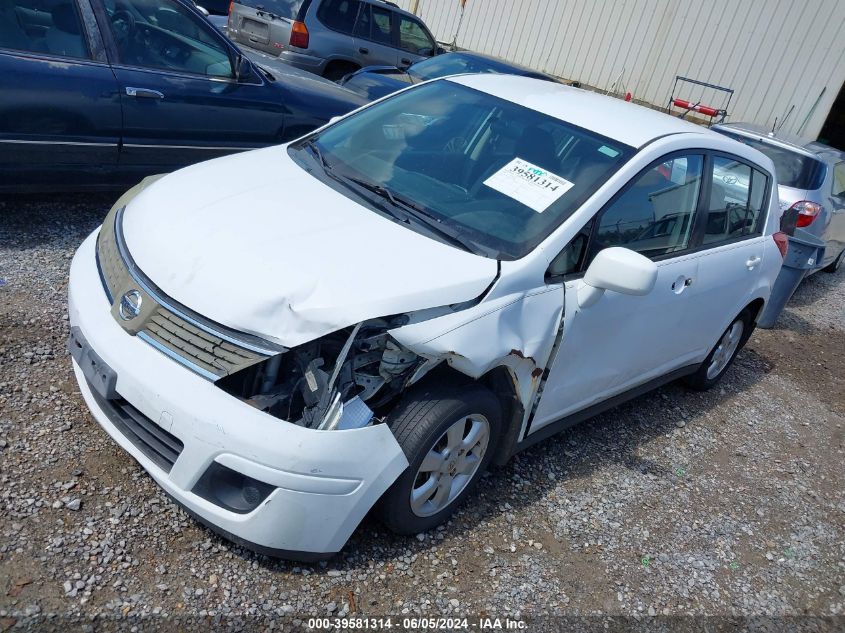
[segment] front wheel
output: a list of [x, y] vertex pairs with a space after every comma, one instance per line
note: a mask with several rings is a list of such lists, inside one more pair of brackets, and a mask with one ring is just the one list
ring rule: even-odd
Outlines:
[[722, 377], [734, 360], [737, 354], [751, 334], [752, 324], [752, 318], [750, 312], [746, 309], [738, 315], [725, 331], [715, 346], [695, 373], [685, 379], [686, 384], [696, 390], [704, 391], [714, 386]]
[[446, 521], [464, 499], [468, 498], [495, 452], [501, 428], [501, 413], [499, 401], [492, 392], [480, 385], [471, 384], [459, 389], [446, 386], [436, 386], [420, 389], [398, 405], [387, 421], [409, 462], [409, 467], [386, 492], [378, 505], [378, 514], [388, 528], [399, 534], [414, 534], [426, 531]]

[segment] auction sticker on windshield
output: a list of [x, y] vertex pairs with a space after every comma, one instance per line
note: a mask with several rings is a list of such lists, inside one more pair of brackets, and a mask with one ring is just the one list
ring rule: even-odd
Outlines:
[[520, 158], [515, 158], [484, 181], [484, 184], [512, 198], [539, 213], [544, 211], [570, 189], [575, 184], [551, 172]]

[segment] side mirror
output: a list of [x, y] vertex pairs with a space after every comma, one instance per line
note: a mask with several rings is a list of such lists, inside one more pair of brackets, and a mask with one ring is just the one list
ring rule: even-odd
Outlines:
[[195, 6], [200, 13], [205, 17], [208, 18], [210, 14], [209, 15], [209, 11], [202, 6], [195, 3]]
[[610, 247], [599, 252], [588, 268], [583, 279], [584, 285], [578, 289], [578, 303], [581, 308], [588, 308], [597, 302], [607, 290], [638, 296], [646, 295], [652, 291], [657, 280], [658, 270], [654, 262], [642, 255], [626, 248]]

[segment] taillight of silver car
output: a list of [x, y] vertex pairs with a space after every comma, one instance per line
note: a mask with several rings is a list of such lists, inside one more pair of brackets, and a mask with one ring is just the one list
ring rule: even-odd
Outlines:
[[309, 44], [309, 33], [305, 24], [300, 21], [294, 21], [291, 28], [289, 44], [298, 48], [308, 49]]
[[809, 227], [822, 210], [821, 205], [811, 201], [803, 200], [797, 202], [792, 205], [791, 210], [798, 211], [796, 227]]
[[788, 251], [788, 235], [782, 231], [778, 231], [773, 234], [773, 238], [781, 254], [782, 258], [785, 258]]

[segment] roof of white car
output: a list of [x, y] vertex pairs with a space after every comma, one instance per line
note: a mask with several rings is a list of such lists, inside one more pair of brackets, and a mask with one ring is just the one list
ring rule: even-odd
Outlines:
[[532, 109], [637, 148], [656, 138], [670, 134], [680, 133], [717, 134], [706, 128], [663, 113], [616, 98], [561, 84], [520, 76], [493, 74], [463, 75], [451, 77], [450, 80]]

